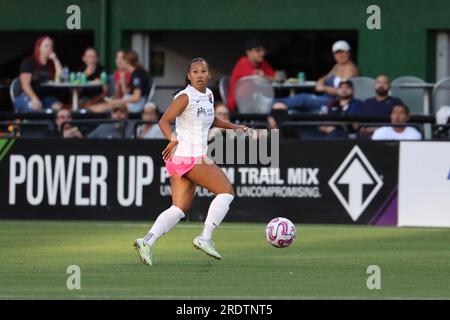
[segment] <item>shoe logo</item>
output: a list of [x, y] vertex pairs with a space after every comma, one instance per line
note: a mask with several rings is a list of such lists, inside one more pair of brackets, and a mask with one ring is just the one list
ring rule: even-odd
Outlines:
[[[383, 183], [380, 177], [364, 154], [358, 146], [355, 146], [348, 155], [329, 181], [329, 185], [354, 222], [358, 219], [382, 187]], [[364, 199], [365, 191], [367, 191], [368, 186], [372, 187], [370, 192]], [[342, 186], [347, 186], [349, 192], [342, 192]]]

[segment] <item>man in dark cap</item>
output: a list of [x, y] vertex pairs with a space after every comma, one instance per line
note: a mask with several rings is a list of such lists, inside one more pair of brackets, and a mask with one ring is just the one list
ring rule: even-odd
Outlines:
[[[321, 114], [344, 115], [358, 115], [360, 112], [362, 104], [361, 100], [354, 98], [354, 91], [353, 82], [350, 80], [345, 80], [340, 82], [337, 88], [337, 98], [329, 103], [326, 111], [321, 112]], [[329, 137], [340, 137], [344, 135], [341, 129], [333, 126], [322, 126], [318, 129]]]
[[354, 89], [353, 84], [351, 80], [344, 80], [339, 83], [337, 90], [337, 98], [329, 103], [327, 107], [328, 109], [328, 114], [349, 115], [355, 115], [359, 114], [362, 105], [362, 101], [354, 98]]
[[228, 99], [228, 107], [231, 112], [236, 111], [235, 88], [236, 84], [240, 78], [247, 76], [256, 75], [262, 76], [273, 82], [275, 78], [275, 71], [264, 58], [266, 52], [262, 43], [257, 39], [250, 39], [245, 45], [246, 55], [240, 58], [233, 69], [231, 76]]

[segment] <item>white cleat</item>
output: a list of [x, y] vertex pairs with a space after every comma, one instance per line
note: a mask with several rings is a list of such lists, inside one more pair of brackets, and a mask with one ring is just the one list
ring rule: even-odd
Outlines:
[[146, 244], [143, 238], [139, 238], [134, 241], [134, 248], [138, 251], [141, 261], [145, 264], [151, 266], [152, 264], [152, 248]]
[[217, 251], [214, 246], [214, 244], [212, 240], [206, 240], [202, 239], [199, 235], [193, 241], [193, 243], [194, 247], [203, 251], [208, 255], [216, 259], [222, 259], [222, 257]]

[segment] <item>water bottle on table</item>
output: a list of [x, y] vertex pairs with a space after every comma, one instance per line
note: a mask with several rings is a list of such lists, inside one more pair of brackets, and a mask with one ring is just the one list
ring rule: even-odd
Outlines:
[[70, 72], [68, 67], [66, 65], [63, 69], [62, 78], [62, 82], [65, 83], [69, 82]]
[[75, 84], [76, 82], [76, 77], [77, 77], [75, 73], [76, 72], [71, 72], [70, 75], [70, 79], [69, 79], [71, 84]]
[[85, 85], [87, 82], [87, 77], [85, 73], [83, 72], [80, 77], [80, 83], [81, 85]]
[[300, 84], [304, 84], [305, 82], [305, 73], [303, 72], [299, 72], [298, 75], [298, 81]]
[[100, 76], [101, 83], [103, 84], [107, 84], [108, 80], [108, 77], [106, 72], [104, 71], [103, 71]]

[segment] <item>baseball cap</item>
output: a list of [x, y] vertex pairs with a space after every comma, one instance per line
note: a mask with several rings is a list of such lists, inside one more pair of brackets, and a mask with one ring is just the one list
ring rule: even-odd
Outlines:
[[347, 79], [348, 80], [344, 80], [339, 83], [338, 87], [339, 87], [345, 84], [351, 87], [352, 89], [353, 87], [353, 82], [351, 80]]
[[340, 51], [350, 51], [351, 49], [350, 45], [346, 41], [342, 40], [335, 42], [332, 47], [332, 52], [334, 53]]
[[125, 112], [128, 112], [128, 108], [126, 104], [124, 103], [114, 103], [112, 107], [112, 111], [114, 111], [120, 109]]
[[245, 50], [251, 50], [251, 49], [264, 47], [263, 43], [258, 39], [257, 38], [253, 38], [249, 40], [245, 43]]

